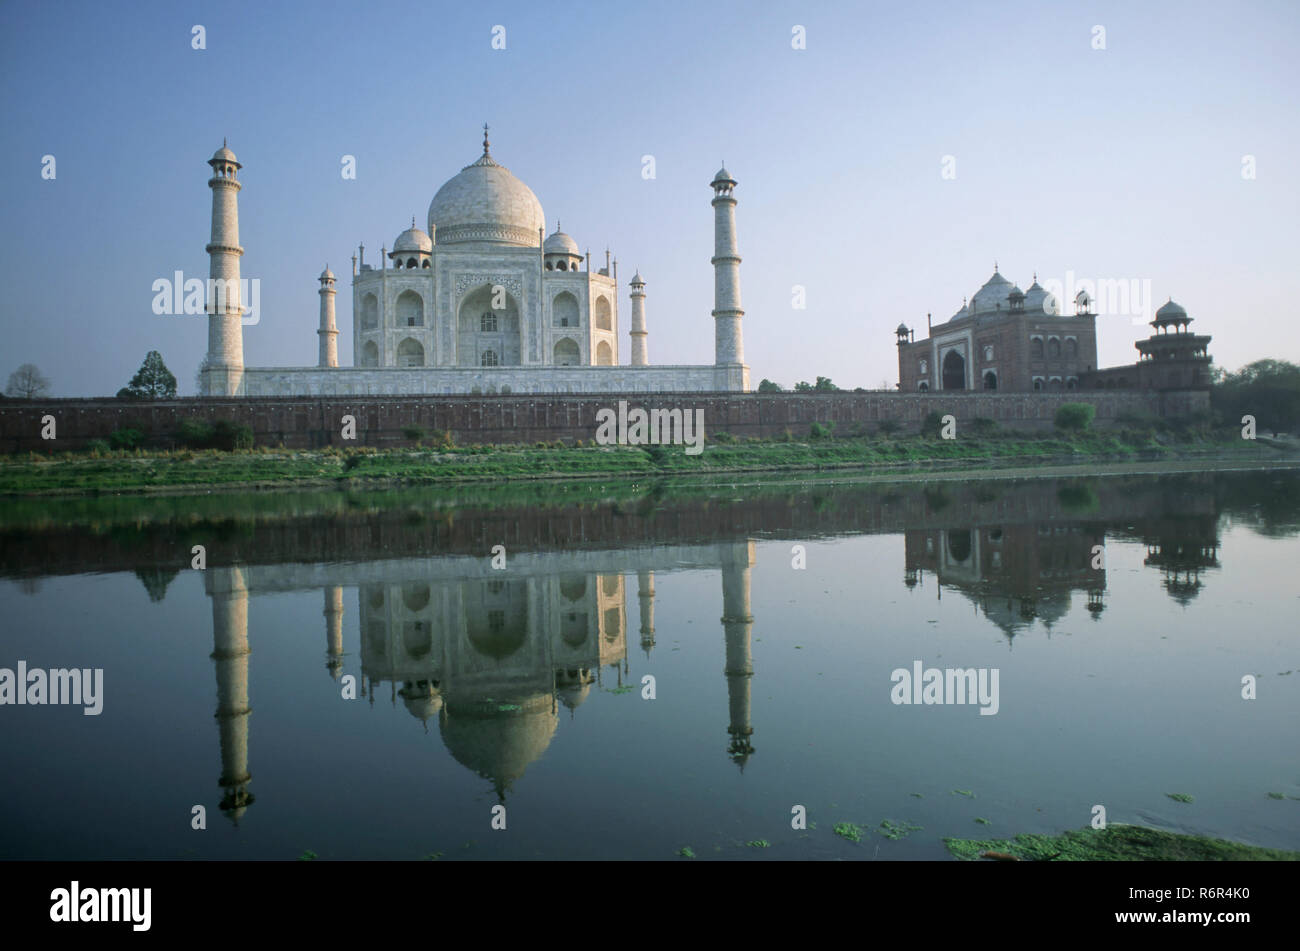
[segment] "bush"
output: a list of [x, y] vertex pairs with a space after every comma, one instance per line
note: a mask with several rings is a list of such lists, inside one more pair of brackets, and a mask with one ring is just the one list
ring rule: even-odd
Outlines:
[[92, 454], [101, 454], [110, 451], [110, 446], [108, 441], [101, 439], [92, 439], [86, 444], [85, 449]]
[[717, 443], [722, 444], [728, 444], [736, 442], [734, 435], [724, 431], [719, 431], [712, 434], [712, 440]]
[[943, 415], [937, 411], [931, 411], [924, 419], [921, 426], [921, 432], [923, 436], [935, 437], [939, 436], [943, 426], [942, 419]]
[[897, 420], [891, 419], [880, 420], [877, 429], [880, 434], [890, 435], [898, 432], [902, 429], [902, 425]]
[[998, 422], [994, 419], [983, 417], [977, 417], [971, 421], [971, 428], [975, 435], [980, 436], [990, 436], [996, 434], [1000, 428]]
[[137, 428], [124, 428], [113, 431], [109, 438], [109, 444], [112, 449], [127, 450], [134, 450], [143, 445], [145, 437], [143, 431]]
[[412, 425], [403, 427], [402, 432], [405, 438], [414, 442], [416, 446], [419, 446], [424, 438], [428, 435], [427, 431], [421, 425]]
[[212, 425], [211, 447], [226, 451], [245, 450], [253, 448], [253, 431], [248, 425], [235, 423], [228, 420], [218, 420]]
[[832, 437], [833, 431], [834, 423], [828, 423], [824, 424], [817, 422], [813, 422], [810, 427], [810, 438], [815, 439], [827, 439]]
[[1060, 406], [1056, 412], [1054, 421], [1057, 428], [1067, 432], [1081, 432], [1087, 429], [1095, 416], [1095, 408], [1092, 404], [1076, 403], [1065, 403]]
[[175, 437], [184, 446], [194, 449], [204, 449], [212, 447], [213, 431], [213, 426], [204, 420], [182, 420]]

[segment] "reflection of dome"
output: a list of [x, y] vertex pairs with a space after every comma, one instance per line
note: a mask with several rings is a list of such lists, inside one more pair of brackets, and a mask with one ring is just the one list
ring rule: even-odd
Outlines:
[[529, 698], [508, 700], [481, 700], [450, 704], [444, 710], [440, 721], [443, 741], [452, 756], [463, 765], [493, 783], [499, 795], [504, 793], [548, 747], [558, 722], [550, 694], [538, 694]]
[[574, 710], [584, 702], [590, 694], [591, 686], [595, 679], [589, 670], [584, 668], [562, 670], [556, 671], [556, 682], [559, 699], [570, 711]]
[[432, 200], [428, 213], [429, 231], [437, 234], [439, 244], [479, 242], [537, 247], [540, 229], [544, 229], [544, 215], [540, 202], [528, 186], [490, 156], [486, 135], [483, 155], [443, 185]]
[[440, 712], [443, 705], [443, 701], [436, 687], [431, 682], [422, 680], [417, 682], [406, 681], [396, 693], [403, 698], [404, 704], [413, 717], [422, 721], [426, 721]]

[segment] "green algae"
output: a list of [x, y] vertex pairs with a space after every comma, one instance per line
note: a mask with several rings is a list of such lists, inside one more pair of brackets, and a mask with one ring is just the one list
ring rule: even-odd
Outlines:
[[951, 791], [953, 795], [960, 795], [971, 799], [975, 798], [975, 794], [971, 790], [954, 789]]
[[1177, 802], [1189, 804], [1195, 801], [1192, 795], [1182, 793], [1166, 793], [1167, 797]]
[[695, 853], [690, 846], [685, 846], [677, 851], [677, 855], [682, 857], [691, 859], [695, 858]]
[[988, 825], [991, 824], [990, 820], [986, 818], [982, 817], [975, 817], [974, 822], [984, 825]]
[[1300, 852], [1252, 846], [1221, 839], [1167, 832], [1146, 827], [1111, 822], [1104, 830], [1088, 828], [1066, 831], [1060, 835], [1022, 834], [1012, 839], [984, 840], [945, 838], [943, 843], [953, 855], [962, 860], [977, 860], [983, 852], [1005, 853], [1026, 861], [1300, 861]]
[[768, 840], [761, 839], [757, 840], [752, 840], [746, 843], [747, 846], [753, 848], [768, 848], [772, 845]]
[[854, 823], [846, 822], [835, 823], [833, 830], [836, 834], [848, 840], [856, 843], [861, 841], [862, 833], [862, 828]]
[[897, 823], [892, 820], [886, 819], [881, 822], [880, 826], [881, 834], [885, 837], [892, 840], [899, 840], [907, 837], [911, 831], [918, 831], [924, 827], [917, 825], [913, 825], [907, 822]]

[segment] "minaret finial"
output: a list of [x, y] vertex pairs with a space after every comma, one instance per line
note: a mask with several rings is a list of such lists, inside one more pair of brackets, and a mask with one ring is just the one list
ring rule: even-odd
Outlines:
[[225, 136], [223, 136], [223, 148], [227, 147], [227, 140]]
[[484, 130], [483, 147], [485, 156], [489, 155], [489, 127], [486, 121], [482, 129]]
[[411, 227], [413, 230], [416, 226], [416, 219], [414, 215], [413, 214], [411, 221]]

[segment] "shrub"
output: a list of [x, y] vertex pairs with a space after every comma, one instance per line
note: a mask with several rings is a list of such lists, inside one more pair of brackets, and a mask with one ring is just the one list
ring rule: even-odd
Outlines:
[[925, 417], [921, 425], [921, 435], [935, 437], [939, 436], [943, 426], [942, 419], [943, 415], [937, 411], [931, 411]]
[[1069, 432], [1081, 432], [1087, 429], [1095, 415], [1095, 408], [1092, 404], [1078, 403], [1064, 403], [1057, 409], [1054, 421], [1057, 428]]
[[183, 446], [194, 449], [203, 449], [212, 447], [213, 429], [211, 424], [202, 420], [189, 419], [181, 422], [175, 437]]
[[733, 434], [723, 431], [719, 431], [712, 434], [711, 439], [715, 442], [722, 444], [734, 443], [736, 440]]
[[113, 431], [109, 438], [109, 445], [114, 449], [131, 450], [139, 448], [143, 443], [145, 438], [144, 434], [139, 428], [124, 428]]
[[1000, 427], [997, 421], [993, 419], [984, 417], [977, 417], [971, 421], [971, 428], [975, 435], [980, 436], [990, 436], [998, 432]]
[[834, 423], [827, 423], [813, 422], [810, 427], [810, 438], [815, 439], [825, 439], [832, 438]]
[[237, 423], [227, 420], [217, 420], [212, 427], [211, 447], [226, 451], [243, 450], [252, 449], [254, 440], [252, 428], [247, 425]]
[[414, 442], [416, 446], [419, 446], [424, 438], [428, 435], [426, 430], [421, 425], [412, 425], [403, 427], [402, 432], [405, 438]]
[[896, 420], [892, 419], [887, 419], [879, 421], [877, 431], [882, 434], [889, 435], [899, 432], [902, 428], [902, 424]]
[[108, 441], [101, 439], [93, 439], [88, 442], [85, 447], [87, 451], [93, 454], [101, 454], [110, 451], [110, 446]]

